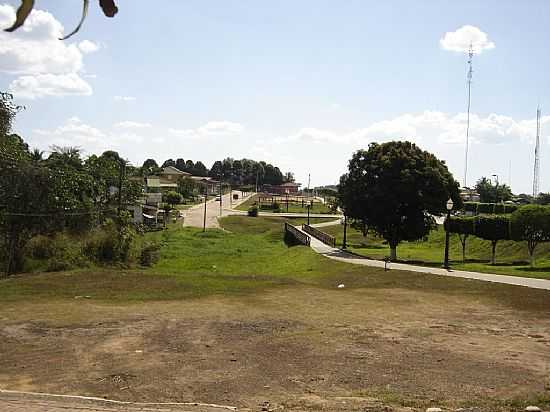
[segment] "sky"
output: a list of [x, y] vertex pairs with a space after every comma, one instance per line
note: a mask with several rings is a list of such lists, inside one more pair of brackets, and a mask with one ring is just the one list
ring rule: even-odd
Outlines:
[[[138, 166], [147, 158], [202, 160], [209, 168], [214, 161], [228, 157], [264, 160], [293, 173], [305, 187], [310, 173], [312, 186], [337, 183], [355, 150], [368, 148], [369, 143], [409, 139], [444, 160], [458, 181], [464, 181], [467, 97], [468, 45], [474, 46], [469, 163], [466, 183], [471, 186], [482, 176], [497, 175], [500, 183], [511, 184], [514, 193], [532, 193], [537, 104], [542, 110], [541, 191], [550, 191], [550, 45], [550, 1], [466, 0], [371, 1], [279, 0], [274, 2], [246, 0], [209, 1], [205, 0], [168, 1], [118, 0], [119, 13], [112, 19], [106, 18], [94, 0], [82, 31], [64, 42], [57, 39], [77, 26], [81, 11], [80, 2], [72, 0], [40, 0], [24, 27], [14, 33], [0, 33], [0, 89], [12, 92], [17, 103], [27, 107], [18, 116], [14, 129], [32, 146], [48, 151], [52, 145], [80, 147], [86, 155], [113, 149]], [[0, 28], [10, 27], [19, 1], [0, 1]]]

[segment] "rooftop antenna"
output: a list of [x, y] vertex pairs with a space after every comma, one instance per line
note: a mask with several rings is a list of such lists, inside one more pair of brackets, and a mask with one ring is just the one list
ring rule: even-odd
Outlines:
[[467, 180], [468, 162], [469, 140], [470, 118], [471, 96], [471, 86], [473, 74], [473, 70], [472, 65], [474, 53], [473, 46], [472, 42], [470, 44], [468, 55], [469, 57], [468, 62], [469, 68], [467, 76], [468, 90], [467, 118], [466, 140], [465, 155], [464, 182], [463, 180], [464, 187], [467, 187]]
[[541, 122], [541, 111], [540, 106], [537, 109], [537, 129], [535, 151], [534, 171], [533, 178], [533, 197], [537, 197], [539, 195], [540, 183], [540, 144]]

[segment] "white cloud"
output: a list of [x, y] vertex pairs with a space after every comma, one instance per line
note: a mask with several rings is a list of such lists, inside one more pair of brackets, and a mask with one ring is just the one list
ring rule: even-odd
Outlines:
[[[11, 83], [10, 90], [24, 98], [38, 98], [46, 96], [85, 95], [92, 95], [92, 88], [80, 75], [84, 68], [83, 59], [83, 50], [89, 53], [96, 44], [84, 39], [79, 45], [58, 40], [63, 34], [63, 25], [48, 12], [34, 9], [27, 19], [25, 25], [13, 33], [0, 32], [0, 72], [21, 76]], [[0, 27], [7, 27], [12, 24], [15, 18], [15, 9], [8, 5], [0, 5]]]
[[469, 25], [465, 25], [453, 32], [446, 32], [443, 38], [440, 39], [440, 44], [443, 49], [446, 50], [461, 52], [468, 52], [471, 44], [475, 54], [480, 54], [485, 50], [489, 50], [495, 48], [495, 44], [488, 39], [488, 35], [477, 27]]
[[130, 96], [120, 96], [116, 95], [118, 96], [114, 96], [114, 100], [117, 101], [129, 102], [137, 100], [136, 99], [136, 97]]
[[71, 117], [60, 126], [52, 130], [36, 129], [32, 132], [38, 136], [47, 138], [47, 142], [40, 144], [42, 147], [51, 145], [68, 146], [75, 146], [83, 148], [86, 154], [101, 153], [106, 150], [117, 149], [134, 145], [137, 143], [143, 143], [144, 137], [135, 133], [126, 131], [120, 132], [112, 130], [101, 130], [85, 123], [79, 117]]
[[139, 129], [150, 128], [153, 126], [149, 123], [144, 123], [132, 121], [123, 121], [118, 123], [117, 122], [114, 126], [115, 128], [126, 129]]
[[[389, 120], [385, 120], [373, 123], [367, 127], [345, 132], [338, 132], [314, 128], [303, 128], [284, 138], [276, 140], [280, 142], [291, 141], [305, 141], [317, 143], [366, 145], [371, 142], [381, 142], [391, 140], [408, 140], [416, 142], [437, 142], [447, 144], [461, 144], [465, 142], [467, 118], [464, 113], [454, 115], [446, 113], [433, 111], [425, 111], [418, 114], [404, 114]], [[516, 120], [508, 116], [493, 114], [483, 117], [476, 114], [471, 114], [470, 121], [470, 135], [472, 143], [485, 144], [504, 144], [516, 141], [525, 142], [533, 141], [536, 129], [536, 119]], [[550, 123], [550, 116], [544, 116], [541, 122], [543, 126]]]
[[93, 42], [88, 40], [83, 40], [85, 41], [81, 41], [78, 45], [78, 47], [83, 53], [87, 54], [95, 52], [99, 50], [100, 48], [99, 44]]
[[64, 74], [66, 75], [45, 74], [22, 76], [13, 81], [9, 86], [9, 91], [18, 97], [22, 98], [35, 99], [47, 96], [91, 95], [93, 91], [90, 85], [75, 73]]
[[173, 135], [190, 139], [197, 139], [212, 136], [223, 136], [236, 135], [241, 133], [244, 131], [244, 127], [238, 123], [226, 121], [211, 121], [200, 127], [193, 129], [176, 129], [172, 128], [168, 129], [168, 132]]

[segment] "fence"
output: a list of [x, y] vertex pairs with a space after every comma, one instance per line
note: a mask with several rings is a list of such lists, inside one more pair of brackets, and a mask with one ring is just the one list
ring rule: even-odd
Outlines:
[[307, 235], [303, 233], [293, 226], [285, 222], [285, 235], [284, 237], [286, 242], [290, 244], [302, 244], [307, 246], [311, 246], [310, 245], [311, 238]]
[[305, 232], [318, 239], [324, 243], [332, 247], [336, 247], [336, 238], [313, 227], [306, 224], [305, 223], [302, 227], [302, 228]]

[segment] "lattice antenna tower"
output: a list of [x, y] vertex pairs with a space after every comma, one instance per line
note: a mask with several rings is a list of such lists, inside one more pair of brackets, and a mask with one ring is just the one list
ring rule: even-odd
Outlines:
[[539, 193], [540, 187], [540, 145], [541, 123], [541, 110], [539, 106], [537, 109], [537, 129], [535, 151], [534, 171], [533, 178], [533, 197], [537, 197]]
[[468, 62], [469, 68], [467, 76], [468, 92], [467, 115], [466, 141], [465, 154], [465, 160], [464, 175], [463, 186], [467, 187], [468, 160], [469, 144], [470, 120], [471, 96], [471, 88], [473, 73], [473, 60], [474, 52], [472, 43], [470, 43], [468, 55], [469, 57]]

